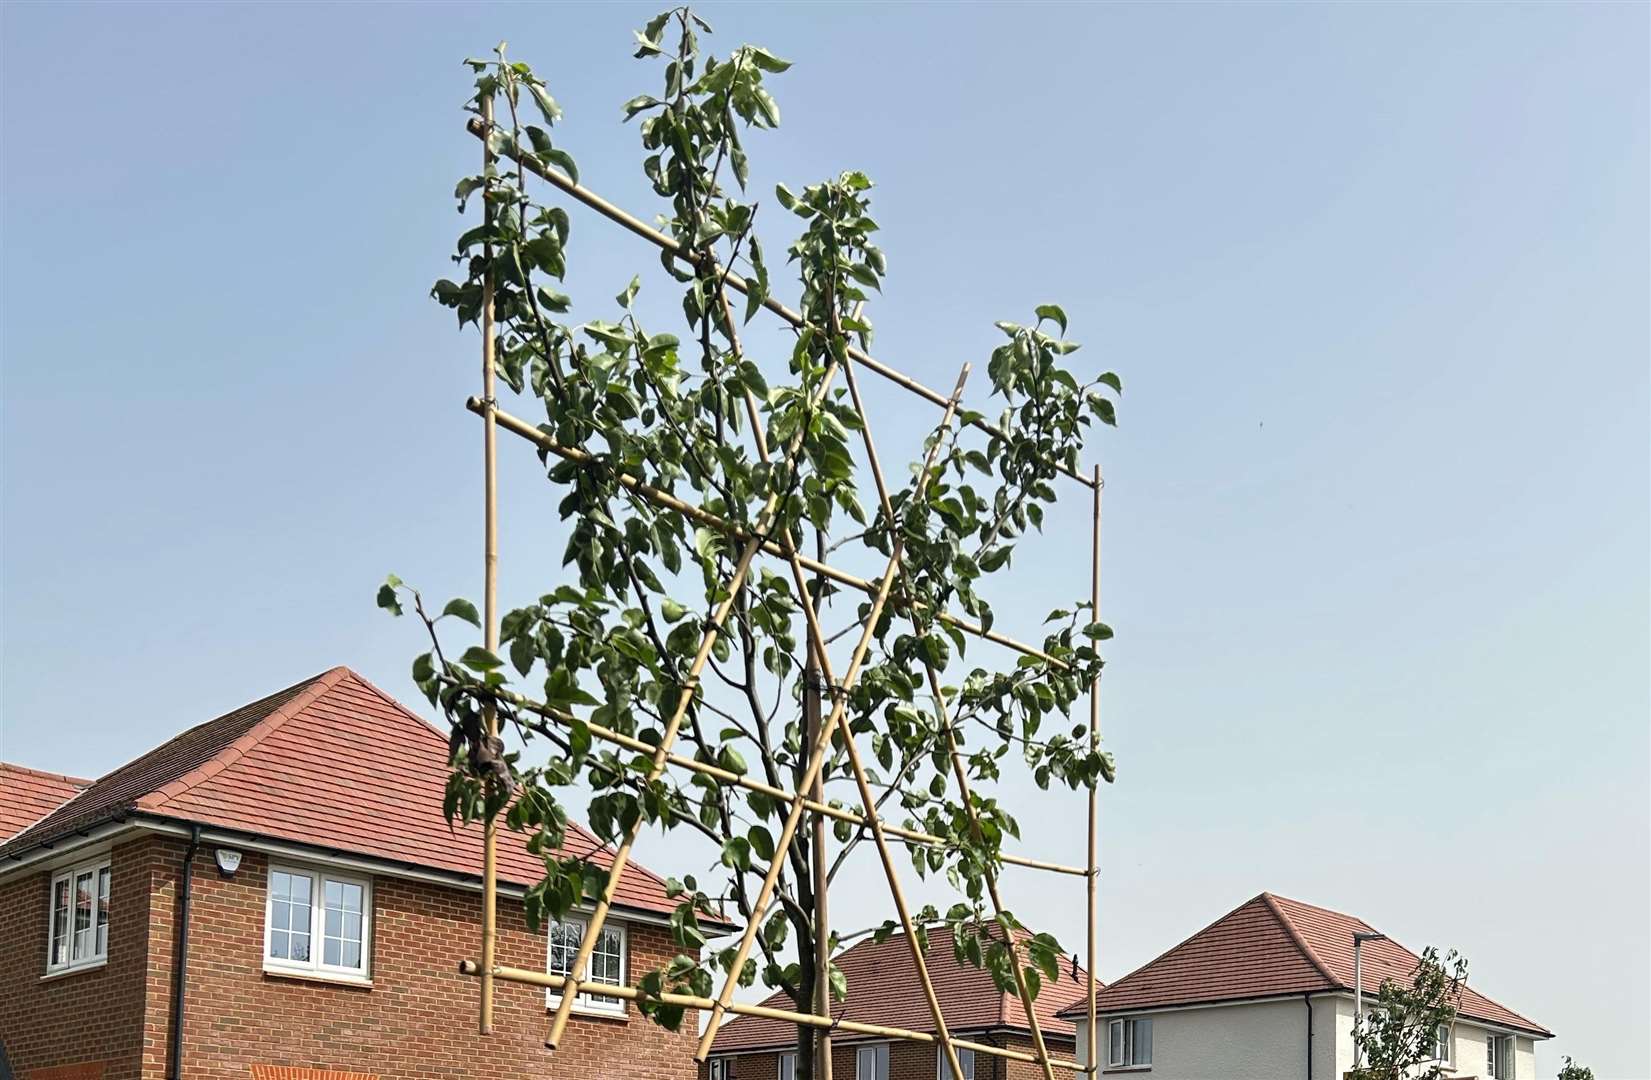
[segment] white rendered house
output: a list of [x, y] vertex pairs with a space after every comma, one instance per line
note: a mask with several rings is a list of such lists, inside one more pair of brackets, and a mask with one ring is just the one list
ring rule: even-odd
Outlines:
[[[1348, 915], [1263, 893], [1099, 993], [1097, 1046], [1103, 1074], [1150, 1073], [1151, 1080], [1340, 1080], [1353, 1066], [1354, 934], [1375, 934], [1369, 924]], [[1452, 1080], [1536, 1080], [1534, 1042], [1553, 1036], [1548, 1030], [1470, 988], [1462, 989], [1456, 1022], [1439, 1036], [1439, 1054]], [[1362, 984], [1368, 1009], [1382, 980], [1409, 981], [1419, 957], [1384, 937], [1362, 945]], [[1079, 1061], [1087, 1045], [1087, 1009], [1080, 1003], [1061, 1014], [1076, 1021]]]

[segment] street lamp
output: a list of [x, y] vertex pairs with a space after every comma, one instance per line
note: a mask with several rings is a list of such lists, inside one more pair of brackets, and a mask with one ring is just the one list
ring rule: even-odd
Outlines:
[[1362, 1005], [1362, 945], [1368, 941], [1387, 940], [1387, 935], [1376, 932], [1354, 932], [1352, 936], [1355, 973], [1355, 1013], [1353, 1030], [1354, 1036], [1354, 1060], [1353, 1067], [1355, 1071], [1360, 1067], [1362, 1046], [1359, 1037], [1364, 1019]]

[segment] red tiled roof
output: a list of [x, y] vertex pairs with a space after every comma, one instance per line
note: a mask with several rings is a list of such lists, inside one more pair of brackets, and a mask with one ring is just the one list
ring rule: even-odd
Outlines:
[[0, 840], [11, 837], [56, 808], [90, 784], [89, 780], [36, 770], [15, 764], [0, 762]]
[[[832, 1009], [836, 1018], [929, 1032], [936, 1027], [918, 980], [905, 935], [898, 933], [881, 942], [865, 939], [834, 958], [847, 980], [847, 997]], [[956, 961], [948, 927], [931, 931], [925, 962], [950, 1031], [961, 1032], [1004, 1028], [1028, 1030], [1025, 1011], [1017, 993], [999, 991], [988, 971]], [[797, 1026], [781, 1021], [742, 1015], [721, 1027], [715, 1040], [712, 1052], [746, 1051], [795, 1044]], [[1059, 982], [1045, 982], [1033, 1004], [1044, 1034], [1072, 1039], [1073, 1024], [1056, 1016], [1064, 1006], [1083, 999], [1086, 985], [1083, 970], [1065, 961]], [[781, 990], [762, 1001], [765, 1006], [788, 1009], [796, 1007]], [[1019, 930], [1017, 940], [1030, 934]]]
[[[1108, 1012], [1329, 991], [1351, 991], [1354, 980], [1352, 934], [1375, 932], [1370, 925], [1354, 917], [1264, 892], [1107, 988], [1097, 999], [1098, 1009]], [[1387, 978], [1408, 982], [1420, 958], [1391, 939], [1366, 942], [1362, 950], [1364, 987], [1374, 991]], [[1465, 986], [1458, 1007], [1462, 1016], [1549, 1037], [1552, 1032]]]
[[[448, 770], [448, 739], [348, 668], [338, 667], [191, 729], [97, 780], [75, 797], [0, 846], [0, 858], [131, 813], [148, 814], [477, 877], [482, 864], [480, 825], [449, 827], [441, 812]], [[675, 909], [661, 879], [633, 862], [627, 864], [615, 896], [616, 906], [665, 914]], [[543, 875], [543, 862], [527, 850], [525, 835], [501, 831], [498, 862], [500, 882], [529, 886]], [[600, 866], [611, 865], [612, 853], [593, 835], [570, 821], [565, 854], [581, 854]]]

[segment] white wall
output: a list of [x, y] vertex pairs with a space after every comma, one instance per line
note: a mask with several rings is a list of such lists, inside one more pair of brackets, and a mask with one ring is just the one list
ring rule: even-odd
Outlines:
[[[1140, 1013], [1153, 1019], [1153, 1057], [1150, 1080], [1306, 1080], [1307, 1009], [1300, 997], [1260, 1003]], [[1323, 996], [1313, 998], [1313, 1080], [1338, 1080], [1353, 1065], [1353, 1002], [1351, 996]], [[1454, 1075], [1487, 1078], [1486, 1028], [1460, 1020], [1453, 1026]], [[1514, 1080], [1537, 1080], [1533, 1040], [1521, 1036], [1515, 1040]], [[1079, 1063], [1084, 1061], [1087, 1022], [1079, 1018], [1077, 1042]], [[1107, 1042], [1104, 1015], [1098, 1045], [1104, 1061]]]
[[[1307, 1007], [1300, 997], [1271, 1002], [1146, 1013], [1153, 1019], [1153, 1058], [1149, 1080], [1305, 1080], [1307, 1072]], [[1333, 1000], [1315, 1001], [1315, 1028], [1327, 1019]], [[1320, 1071], [1320, 1061], [1328, 1062], [1328, 1058], [1315, 1057], [1314, 1080], [1331, 1080], [1333, 1073]], [[1086, 1046], [1085, 1021], [1079, 1020], [1078, 1041], [1080, 1052]], [[1104, 1060], [1106, 1044], [1104, 1025], [1097, 1043]]]

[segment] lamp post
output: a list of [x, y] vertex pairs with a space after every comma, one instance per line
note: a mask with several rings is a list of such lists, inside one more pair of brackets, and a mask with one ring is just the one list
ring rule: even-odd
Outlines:
[[1355, 974], [1355, 1014], [1353, 1027], [1354, 1041], [1354, 1058], [1353, 1067], [1356, 1072], [1360, 1066], [1362, 1055], [1362, 1045], [1359, 1038], [1363, 1022], [1362, 995], [1362, 945], [1368, 941], [1386, 940], [1387, 935], [1376, 932], [1356, 932], [1352, 934]]

